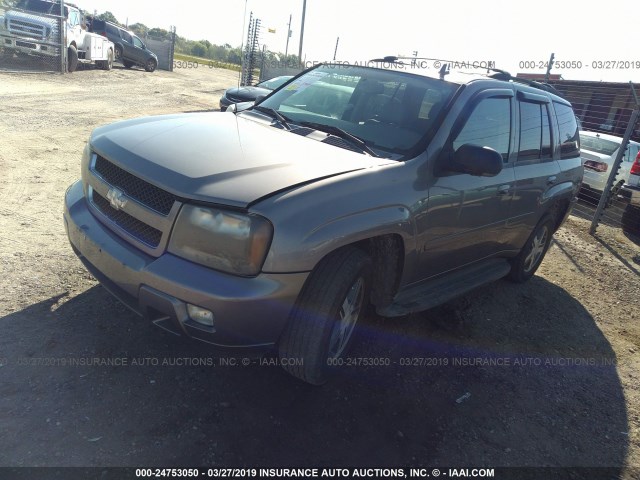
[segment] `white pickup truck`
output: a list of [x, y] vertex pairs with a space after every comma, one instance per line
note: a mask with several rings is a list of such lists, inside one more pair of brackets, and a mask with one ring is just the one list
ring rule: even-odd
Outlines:
[[73, 4], [65, 3], [64, 12], [60, 11], [60, 2], [53, 0], [20, 0], [14, 9], [8, 10], [0, 20], [0, 46], [7, 51], [15, 51], [21, 53], [49, 57], [60, 57], [60, 18], [64, 17], [64, 43], [66, 47], [67, 59], [67, 72], [75, 71], [79, 63], [94, 63], [106, 70], [110, 70], [113, 64], [115, 48], [113, 43], [104, 37], [86, 31], [83, 15], [79, 8]]

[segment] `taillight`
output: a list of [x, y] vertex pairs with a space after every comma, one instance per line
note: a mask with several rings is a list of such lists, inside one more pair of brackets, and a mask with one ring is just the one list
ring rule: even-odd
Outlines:
[[584, 163], [584, 167], [593, 170], [597, 172], [606, 172], [608, 169], [608, 164], [603, 162], [599, 162], [591, 160], [586, 160]]
[[639, 152], [630, 170], [630, 174], [636, 175], [640, 175], [640, 152]]

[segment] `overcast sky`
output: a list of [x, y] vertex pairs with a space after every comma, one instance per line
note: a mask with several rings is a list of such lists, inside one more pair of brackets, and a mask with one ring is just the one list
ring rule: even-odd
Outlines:
[[[496, 61], [496, 66], [514, 73], [526, 71], [544, 73], [544, 64], [553, 51], [558, 62], [581, 62], [581, 68], [554, 68], [551, 73], [561, 73], [564, 78], [612, 81], [640, 81], [640, 50], [637, 45], [636, 1], [609, 0], [598, 5], [559, 0], [538, 0], [534, 2], [517, 2], [497, 0], [477, 1], [450, 0], [435, 2], [424, 0], [388, 0], [384, 2], [357, 0], [307, 0], [303, 56], [308, 61], [319, 61], [333, 58], [336, 40], [339, 36], [337, 59], [344, 61], [363, 61], [386, 55], [410, 55], [417, 49], [419, 56], [467, 61]], [[110, 11], [122, 22], [137, 23], [165, 28], [175, 24], [179, 35], [195, 40], [206, 39], [213, 43], [239, 46], [245, 35], [242, 30], [245, 7], [247, 20], [250, 12], [263, 21], [261, 44], [266, 44], [269, 50], [285, 52], [287, 25], [291, 13], [293, 34], [289, 46], [289, 53], [298, 53], [303, 0], [183, 0], [172, 2], [149, 0], [77, 0], [78, 5], [88, 11]], [[610, 62], [600, 66], [613, 68], [595, 68], [594, 62]], [[537, 68], [525, 68], [524, 61], [533, 63]], [[277, 33], [268, 33], [267, 28], [275, 29]]]

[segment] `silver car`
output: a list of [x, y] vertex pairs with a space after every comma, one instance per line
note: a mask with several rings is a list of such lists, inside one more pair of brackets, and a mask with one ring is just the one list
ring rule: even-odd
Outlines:
[[251, 350], [277, 349], [281, 365], [295, 377], [319, 385], [344, 361], [355, 329], [369, 306], [382, 316], [396, 317], [427, 309], [502, 277], [523, 283], [536, 273], [554, 233], [569, 213], [583, 175], [576, 118], [570, 103], [548, 90], [499, 73], [499, 77], [462, 75], [445, 79], [393, 62], [384, 68], [320, 64], [244, 111], [168, 115], [130, 120], [98, 128], [91, 135], [82, 160], [82, 177], [66, 192], [64, 220], [71, 245], [84, 264], [105, 287], [135, 311], [161, 327], [244, 355]]
[[[581, 153], [585, 170], [584, 175], [583, 186], [601, 193], [605, 188], [610, 175], [613, 163], [617, 155], [623, 140], [621, 137], [601, 133], [586, 131], [580, 131]], [[630, 169], [640, 150], [640, 144], [631, 140], [624, 154], [620, 169], [612, 185], [616, 190], [629, 180]]]

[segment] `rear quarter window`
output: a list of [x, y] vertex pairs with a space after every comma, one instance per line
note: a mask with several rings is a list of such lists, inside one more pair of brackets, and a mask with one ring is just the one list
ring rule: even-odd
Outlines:
[[559, 139], [560, 159], [577, 158], [580, 154], [579, 148], [580, 148], [579, 132], [575, 114], [570, 106], [557, 102], [553, 102], [559, 129]]

